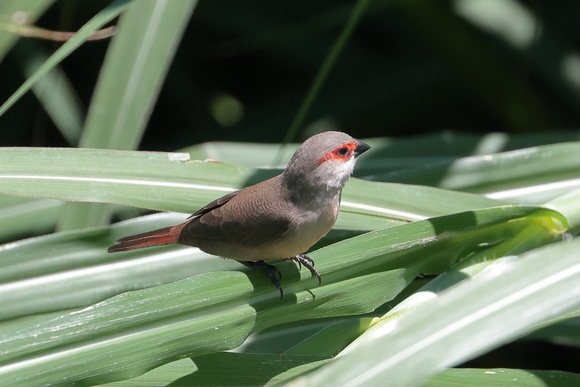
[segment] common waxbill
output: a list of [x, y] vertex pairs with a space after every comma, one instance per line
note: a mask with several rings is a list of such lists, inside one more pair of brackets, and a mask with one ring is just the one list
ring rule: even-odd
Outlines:
[[265, 271], [282, 296], [283, 292], [277, 277], [281, 273], [275, 266], [265, 263], [264, 260], [289, 260], [305, 266], [321, 282], [321, 278], [311, 257], [303, 253], [329, 232], [338, 215], [342, 188], [351, 174], [358, 156], [369, 149], [369, 145], [342, 132], [328, 131], [310, 137], [296, 151], [282, 174], [224, 196], [210, 203], [196, 212], [185, 223], [119, 239], [117, 244], [108, 248], [109, 253], [170, 244], [179, 244], [197, 247], [207, 253], [235, 260], [248, 267]]

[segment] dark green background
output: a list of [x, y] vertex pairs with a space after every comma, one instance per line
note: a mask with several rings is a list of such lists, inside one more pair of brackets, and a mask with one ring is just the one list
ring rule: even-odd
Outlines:
[[[295, 139], [299, 141], [322, 127], [307, 127], [312, 123], [327, 122], [358, 137], [383, 136], [406, 136], [420, 133], [447, 130], [485, 133], [496, 131], [521, 133], [576, 128], [580, 119], [580, 85], [572, 84], [562, 71], [564, 60], [577, 54], [580, 37], [579, 21], [580, 3], [573, 1], [519, 1], [535, 19], [534, 37], [526, 47], [516, 47], [502, 36], [473, 24], [456, 11], [461, 2], [435, 1], [373, 1], [338, 61]], [[196, 8], [170, 70], [142, 142], [141, 150], [172, 150], [204, 141], [222, 140], [276, 142], [282, 140], [322, 62], [353, 8], [353, 1], [269, 1], [201, 0]], [[0, 146], [67, 146], [31, 92], [0, 119]], [[88, 42], [64, 61], [63, 66], [85, 106], [89, 105], [94, 87], [109, 41]], [[36, 24], [42, 27], [55, 30], [76, 30], [109, 2], [103, 1], [69, 1], [57, 2]], [[211, 100], [222, 92], [238, 99], [246, 109], [243, 118], [232, 127], [221, 127], [211, 115], [209, 108]], [[0, 100], [4, 101], [24, 80], [14, 49], [0, 65]], [[35, 40], [52, 52], [60, 43]], [[31, 49], [28, 39], [20, 39], [17, 49]]]

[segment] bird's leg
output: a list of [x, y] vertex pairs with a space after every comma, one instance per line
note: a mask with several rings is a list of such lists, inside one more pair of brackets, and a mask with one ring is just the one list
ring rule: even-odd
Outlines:
[[312, 276], [318, 277], [319, 285], [321, 284], [321, 277], [319, 273], [314, 267], [314, 262], [312, 258], [308, 255], [306, 254], [301, 254], [296, 256], [283, 259], [281, 260], [284, 261], [292, 261], [298, 264], [300, 269], [301, 269], [301, 265], [303, 265], [310, 270]]
[[263, 261], [237, 261], [242, 264], [252, 269], [257, 269], [265, 271], [268, 276], [277, 289], [280, 291], [280, 297], [282, 300], [283, 294], [283, 290], [277, 277], [275, 276], [277, 275], [282, 278], [280, 270], [276, 266], [268, 264]]

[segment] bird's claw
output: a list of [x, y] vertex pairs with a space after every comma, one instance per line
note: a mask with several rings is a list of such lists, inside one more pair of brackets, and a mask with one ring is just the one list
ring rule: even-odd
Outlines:
[[[257, 269], [265, 271], [273, 284], [279, 290], [281, 300], [283, 296], [283, 290], [278, 279], [282, 279], [282, 274], [279, 269], [275, 266], [262, 261], [238, 261], [250, 269]], [[314, 267], [314, 261], [308, 254], [301, 254], [299, 255], [282, 259], [282, 261], [292, 261], [298, 264], [300, 270], [303, 265], [310, 270], [311, 274], [318, 279], [319, 285], [321, 284], [321, 277], [318, 271]]]
[[296, 256], [283, 259], [282, 261], [292, 261], [298, 264], [300, 271], [303, 264], [306, 268], [308, 268], [311, 273], [311, 275], [317, 277], [320, 286], [321, 282], [321, 277], [319, 273], [314, 267], [314, 261], [309, 255], [305, 254], [301, 254]]
[[279, 289], [280, 295], [281, 300], [283, 296], [283, 290], [280, 284], [279, 280], [276, 276], [277, 274], [281, 280], [282, 275], [279, 269], [275, 265], [268, 264], [263, 261], [258, 261], [254, 262], [250, 261], [238, 261], [247, 267], [253, 269], [257, 269], [265, 271], [268, 276], [278, 291]]

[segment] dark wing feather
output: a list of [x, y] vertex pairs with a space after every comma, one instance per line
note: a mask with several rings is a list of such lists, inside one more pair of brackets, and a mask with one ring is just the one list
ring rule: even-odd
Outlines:
[[240, 191], [236, 191], [221, 197], [209, 203], [191, 215], [186, 219], [189, 219], [203, 215], [223, 205], [234, 197], [239, 194]]
[[279, 189], [279, 184], [274, 178], [223, 197], [209, 204], [195, 214], [184, 229], [180, 237], [180, 243], [202, 247], [204, 243], [225, 242], [231, 242], [244, 246], [252, 247], [259, 246], [265, 242], [271, 242], [282, 236], [289, 228], [292, 220], [283, 215], [288, 213], [288, 208], [279, 208], [288, 204], [280, 200], [273, 202], [266, 198], [278, 195], [263, 195], [264, 190], [274, 190]]
[[210, 212], [199, 218], [199, 226], [195, 227], [196, 231], [196, 236], [200, 238], [219, 239], [231, 241], [244, 246], [252, 247], [259, 246], [265, 242], [273, 241], [282, 236], [288, 229], [291, 223], [289, 219], [270, 213], [266, 214], [258, 212], [254, 212], [243, 216], [238, 215], [236, 220], [223, 220], [226, 219], [231, 219], [228, 213], [232, 209], [221, 207]]

